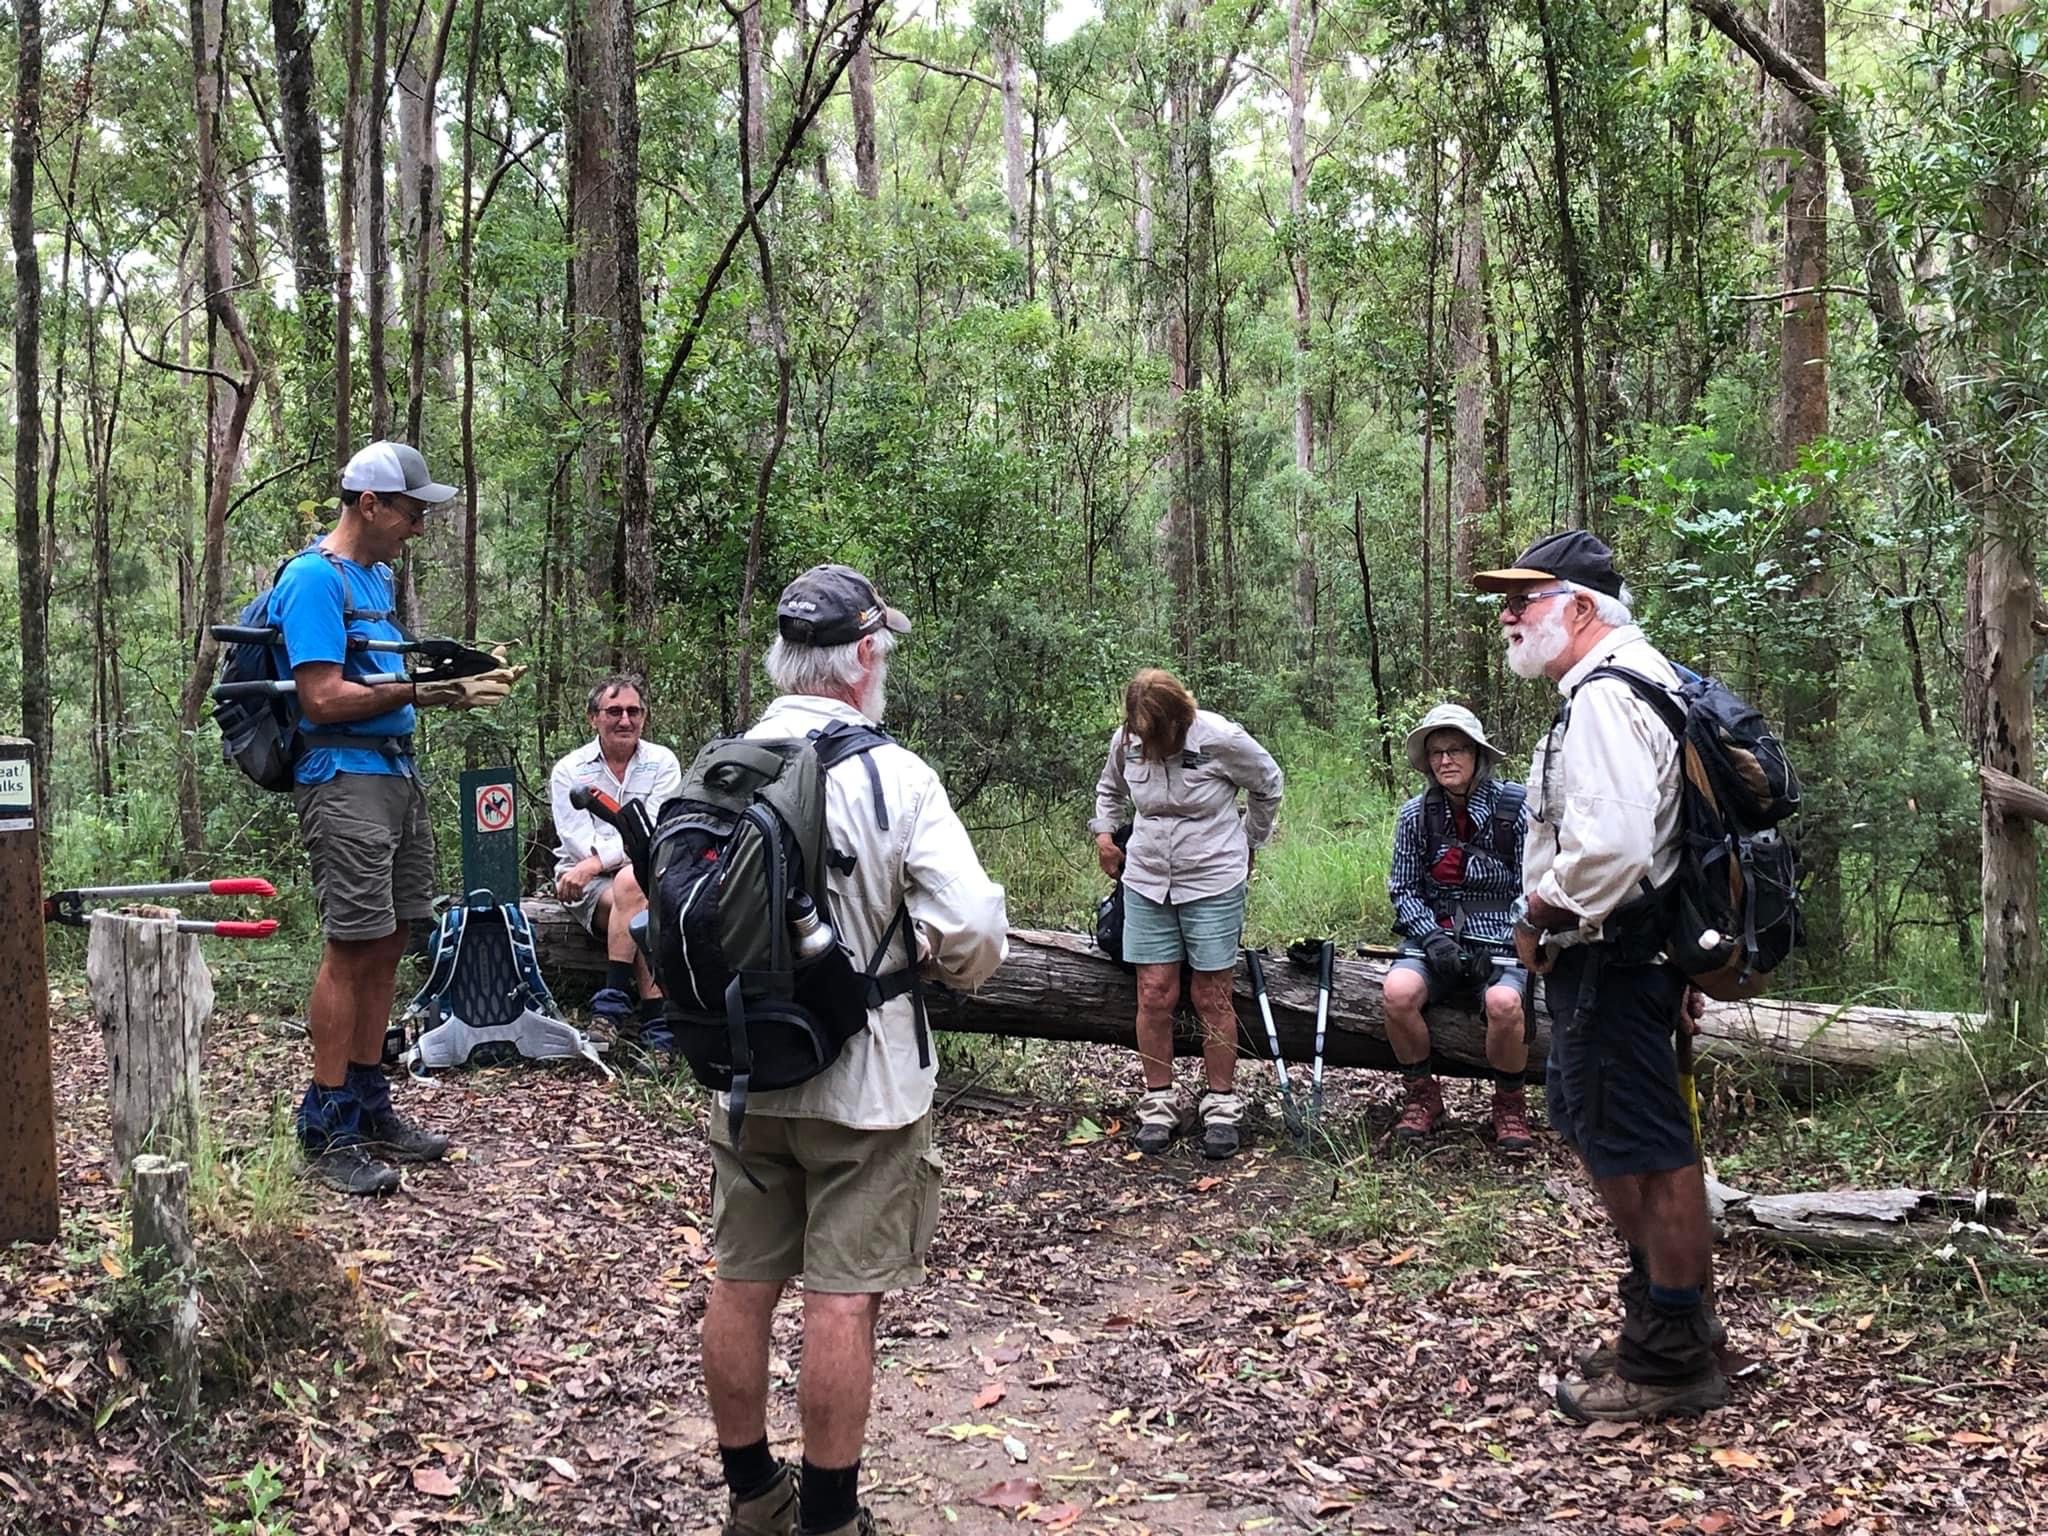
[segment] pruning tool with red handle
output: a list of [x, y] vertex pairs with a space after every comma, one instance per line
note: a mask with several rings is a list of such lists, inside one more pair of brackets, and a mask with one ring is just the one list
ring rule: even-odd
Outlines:
[[[43, 921], [82, 927], [88, 925], [88, 904], [133, 902], [192, 896], [248, 896], [267, 898], [277, 894], [270, 880], [258, 877], [235, 877], [222, 879], [79, 888], [59, 891], [43, 897]], [[178, 930], [228, 938], [267, 938], [276, 931], [278, 920], [208, 920], [178, 918]]]

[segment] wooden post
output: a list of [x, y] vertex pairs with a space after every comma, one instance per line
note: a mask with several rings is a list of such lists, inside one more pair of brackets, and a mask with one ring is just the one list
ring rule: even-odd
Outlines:
[[195, 935], [178, 932], [174, 917], [98, 912], [92, 914], [87, 961], [88, 986], [108, 1057], [113, 1173], [118, 1180], [138, 1153], [148, 1149], [188, 1158], [195, 1149], [199, 1122], [201, 1033], [214, 1001], [213, 985]]
[[54, 1240], [59, 1230], [54, 1104], [36, 795], [33, 743], [22, 738], [0, 737], [0, 1242]]
[[156, 1154], [142, 1154], [133, 1159], [131, 1174], [131, 1245], [139, 1277], [152, 1299], [176, 1416], [187, 1422], [197, 1415], [200, 1380], [198, 1345], [199, 1311], [195, 1286], [196, 1256], [188, 1219], [189, 1163]]

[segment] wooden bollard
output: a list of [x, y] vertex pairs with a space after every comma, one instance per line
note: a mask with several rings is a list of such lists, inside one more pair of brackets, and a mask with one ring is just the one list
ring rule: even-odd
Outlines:
[[131, 1244], [138, 1275], [153, 1303], [152, 1331], [161, 1342], [165, 1372], [172, 1388], [174, 1412], [187, 1422], [197, 1416], [200, 1383], [198, 1295], [195, 1288], [196, 1252], [189, 1227], [189, 1163], [147, 1152], [134, 1158], [130, 1172]]
[[174, 917], [98, 912], [92, 913], [86, 976], [108, 1059], [113, 1175], [119, 1180], [138, 1153], [149, 1150], [187, 1159], [195, 1152], [199, 1127], [202, 1030], [215, 1002], [213, 984], [195, 935], [178, 932]]
[[59, 1209], [52, 1062], [43, 925], [35, 753], [29, 740], [0, 736], [0, 1246], [17, 1240], [48, 1241], [59, 1235]]

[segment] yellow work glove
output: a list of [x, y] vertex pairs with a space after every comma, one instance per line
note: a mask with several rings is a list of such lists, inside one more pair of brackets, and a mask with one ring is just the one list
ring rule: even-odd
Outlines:
[[525, 666], [499, 668], [472, 676], [421, 680], [415, 684], [415, 702], [422, 707], [438, 707], [464, 711], [478, 708], [493, 707], [506, 701], [513, 685], [525, 673]]

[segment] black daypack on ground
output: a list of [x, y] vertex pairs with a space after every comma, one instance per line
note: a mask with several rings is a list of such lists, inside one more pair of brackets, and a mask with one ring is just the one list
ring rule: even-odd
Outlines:
[[[699, 1082], [730, 1094], [730, 1137], [737, 1148], [749, 1093], [792, 1088], [821, 1074], [868, 1024], [868, 1010], [908, 991], [914, 998], [921, 1067], [930, 1064], [929, 1035], [916, 973], [916, 936], [906, 908], [899, 906], [865, 966], [858, 969], [842, 943], [816, 941], [817, 953], [803, 957], [793, 923], [831, 920], [826, 903], [828, 865], [850, 874], [853, 858], [830, 848], [825, 822], [825, 776], [833, 767], [857, 756], [870, 774], [877, 827], [889, 827], [879, 774], [868, 753], [894, 739], [873, 726], [839, 722], [804, 739], [714, 739], [696, 755], [679, 793], [661, 809], [652, 846], [647, 943], [667, 1000], [667, 1016], [678, 1047]], [[876, 975], [899, 937], [905, 965], [885, 976]]]
[[[212, 712], [221, 734], [223, 759], [262, 789], [284, 793], [294, 789], [296, 764], [307, 748], [377, 748], [381, 739], [369, 735], [307, 731], [294, 693], [247, 693], [215, 699]], [[217, 684], [288, 681], [291, 675], [281, 635], [276, 643], [232, 642], [223, 645]], [[240, 610], [238, 625], [268, 629], [274, 623], [270, 610], [275, 587], [287, 566], [311, 549], [333, 563], [342, 582], [344, 633], [353, 621], [382, 621], [392, 618], [391, 610], [364, 610], [353, 607], [346, 574], [340, 570], [339, 559], [315, 541], [277, 565], [269, 586]]]
[[1603, 666], [1586, 678], [1614, 677], [1654, 707], [1679, 741], [1681, 857], [1675, 874], [1663, 893], [1664, 955], [1707, 995], [1721, 1001], [1740, 1001], [1761, 993], [1769, 975], [1804, 939], [1799, 900], [1800, 865], [1795, 839], [1783, 824], [1799, 810], [1802, 789], [1784, 750], [1759, 711], [1719, 682], [1674, 666], [1682, 682], [1677, 694], [1626, 668]]

